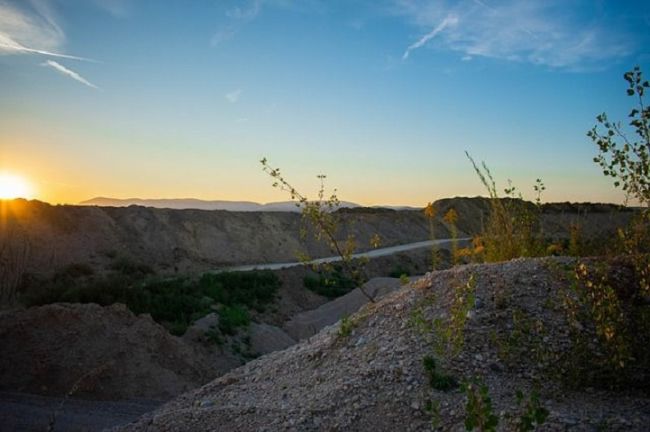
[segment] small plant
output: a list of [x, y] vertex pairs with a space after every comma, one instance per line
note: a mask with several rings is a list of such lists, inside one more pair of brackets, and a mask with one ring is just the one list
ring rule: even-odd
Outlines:
[[[541, 211], [541, 205], [536, 205], [523, 201], [521, 194], [517, 194], [517, 189], [509, 182], [508, 187], [504, 189], [505, 197], [501, 198], [498, 193], [495, 181], [488, 167], [484, 162], [479, 166], [466, 151], [466, 156], [471, 162], [476, 173], [488, 192], [490, 201], [490, 212], [488, 221], [481, 235], [481, 241], [484, 248], [483, 255], [484, 259], [489, 262], [504, 261], [520, 257], [527, 257], [544, 255], [545, 249], [539, 221], [539, 215]], [[539, 178], [534, 188], [537, 193], [537, 201], [541, 204], [541, 194], [545, 187]]]
[[341, 337], [345, 338], [349, 337], [356, 326], [356, 323], [348, 317], [346, 316], [341, 319], [339, 327], [338, 334]]
[[[310, 200], [296, 189], [282, 176], [280, 169], [271, 167], [266, 158], [260, 160], [262, 168], [273, 180], [272, 186], [289, 193], [291, 199], [296, 200], [296, 204], [301, 210], [303, 221], [308, 222], [314, 232], [314, 238], [318, 241], [324, 241], [339, 258], [341, 265], [346, 276], [353, 280], [362, 293], [370, 302], [374, 302], [374, 298], [363, 288], [366, 278], [364, 271], [365, 260], [353, 260], [353, 255], [356, 248], [356, 241], [351, 234], [344, 239], [339, 238], [339, 230], [342, 224], [336, 211], [341, 204], [334, 188], [330, 196], [326, 198], [324, 182], [326, 176], [321, 174], [317, 176], [320, 182], [317, 200]], [[379, 236], [373, 236], [370, 243], [379, 245]], [[301, 236], [306, 236], [306, 228], [301, 231]], [[308, 257], [303, 257], [303, 261], [309, 261]]]
[[491, 399], [489, 395], [488, 388], [481, 380], [477, 379], [464, 382], [461, 387], [466, 396], [467, 400], [465, 408], [465, 427], [467, 431], [477, 430], [481, 432], [495, 432], [498, 425], [499, 420], [493, 411]]
[[235, 305], [233, 306], [223, 306], [219, 311], [219, 328], [223, 335], [234, 335], [238, 327], [244, 327], [250, 325], [250, 317], [247, 310], [240, 306]]
[[584, 263], [579, 263], [576, 267], [573, 289], [577, 294], [580, 304], [586, 306], [585, 312], [579, 309], [579, 304], [571, 303], [571, 299], [567, 299], [568, 310], [574, 313], [571, 319], [593, 323], [596, 333], [602, 345], [608, 352], [607, 358], [609, 365], [615, 369], [624, 368], [631, 357], [630, 350], [630, 338], [626, 331], [626, 317], [620, 301], [615, 289], [610, 285], [605, 268], [591, 269]]
[[512, 367], [520, 367], [528, 360], [534, 361], [535, 364], [543, 366], [551, 364], [554, 357], [544, 340], [547, 334], [543, 321], [535, 318], [520, 308], [514, 306], [511, 317], [511, 325], [508, 325], [508, 330], [505, 335], [500, 335], [495, 331], [491, 331], [490, 338], [497, 348], [497, 354], [500, 360]]
[[331, 265], [328, 269], [320, 268], [317, 274], [308, 274], [303, 279], [304, 286], [317, 294], [321, 295], [330, 299], [336, 298], [348, 293], [356, 287], [356, 283], [342, 272], [342, 267], [337, 265]]
[[542, 198], [541, 198], [543, 193], [546, 189], [546, 187], [542, 180], [538, 178], [535, 183], [533, 187], [536, 196], [535, 197], [535, 203], [537, 207], [541, 207], [542, 203]]
[[469, 278], [465, 284], [459, 284], [455, 292], [455, 296], [450, 309], [450, 317], [446, 320], [436, 319], [432, 322], [436, 337], [435, 342], [436, 352], [440, 355], [447, 355], [456, 356], [460, 351], [464, 342], [464, 329], [470, 312], [475, 306], [476, 275], [470, 274]]
[[432, 241], [431, 250], [431, 259], [432, 271], [434, 271], [439, 267], [440, 263], [440, 258], [438, 249], [435, 243], [435, 239], [436, 240], [434, 227], [435, 225], [435, 220], [437, 213], [437, 208], [430, 201], [424, 209], [424, 214], [428, 221], [429, 225], [429, 230], [430, 240]]
[[440, 409], [440, 402], [436, 400], [427, 399], [424, 406], [425, 410], [431, 417], [431, 426], [433, 430], [437, 429], [440, 425], [441, 420]]
[[457, 387], [458, 385], [457, 380], [453, 376], [444, 374], [439, 371], [434, 357], [428, 355], [423, 358], [423, 366], [430, 385], [433, 389], [441, 391], [448, 391]]
[[574, 256], [581, 256], [583, 251], [582, 228], [580, 224], [576, 223], [571, 223], [569, 227], [569, 244], [568, 251], [569, 255]]
[[402, 274], [399, 279], [400, 279], [400, 283], [403, 287], [403, 285], [407, 285], [410, 281], [408, 275], [404, 274]]
[[443, 217], [443, 219], [448, 225], [451, 236], [451, 254], [453, 263], [457, 265], [459, 257], [458, 246], [458, 230], [456, 224], [458, 217], [458, 215], [455, 209], [452, 208], [447, 211]]
[[388, 275], [388, 277], [395, 278], [401, 278], [403, 274], [404, 275], [409, 276], [411, 275], [411, 272], [407, 266], [403, 266], [398, 264], [394, 266], [393, 266], [391, 270]]
[[520, 432], [526, 432], [533, 431], [545, 422], [550, 412], [541, 404], [537, 391], [533, 390], [529, 398], [525, 398], [523, 391], [517, 390], [516, 394], [517, 404], [522, 411], [517, 422], [517, 430]]

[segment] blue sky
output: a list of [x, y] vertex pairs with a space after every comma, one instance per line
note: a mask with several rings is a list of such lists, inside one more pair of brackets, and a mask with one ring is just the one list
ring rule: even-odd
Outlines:
[[52, 202], [75, 202], [97, 196], [157, 198], [188, 197], [265, 201], [286, 199], [260, 170], [259, 159], [264, 156], [281, 169], [295, 186], [310, 195], [318, 185], [314, 175], [325, 172], [342, 199], [368, 204], [425, 205], [427, 201], [449, 196], [484, 193], [463, 151], [487, 162], [502, 186], [509, 177], [530, 198], [533, 182], [540, 176], [547, 184], [546, 200], [622, 201], [591, 160], [596, 150], [584, 135], [602, 110], [622, 120], [632, 106], [621, 74], [638, 64], [650, 75], [650, 3], [639, 1], [487, 1], [326, 1], [250, 0], [246, 1], [78, 0], [0, 1], [0, 170], [24, 175], [34, 185], [35, 197]]

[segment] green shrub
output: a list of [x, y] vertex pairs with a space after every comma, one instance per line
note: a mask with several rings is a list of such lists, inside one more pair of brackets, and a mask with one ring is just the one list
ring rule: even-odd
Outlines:
[[399, 264], [398, 264], [394, 266], [393, 266], [391, 270], [388, 274], [388, 277], [395, 278], [399, 278], [403, 275], [409, 276], [413, 275], [410, 269]]
[[438, 371], [435, 359], [431, 356], [426, 355], [423, 359], [423, 366], [429, 381], [430, 386], [434, 389], [442, 391], [448, 391], [457, 387], [458, 383], [454, 377], [450, 375], [443, 374]]
[[321, 295], [330, 299], [336, 298], [348, 293], [356, 287], [355, 281], [347, 277], [342, 271], [341, 266], [333, 266], [332, 271], [322, 271], [318, 273], [306, 275], [303, 279], [304, 286], [317, 294]]
[[494, 414], [491, 399], [488, 392], [488, 388], [479, 378], [471, 381], [467, 381], [462, 384], [461, 388], [465, 392], [467, 400], [466, 405], [465, 427], [468, 432], [477, 429], [481, 432], [495, 432], [499, 422], [499, 418]]
[[539, 219], [541, 212], [541, 192], [546, 189], [542, 182], [538, 179], [534, 188], [538, 195], [536, 200], [537, 204], [526, 202], [511, 184], [504, 190], [505, 197], [501, 198], [490, 170], [484, 162], [479, 166], [466, 151], [466, 156], [471, 162], [476, 173], [490, 195], [490, 211], [488, 220], [482, 231], [480, 238], [484, 260], [488, 262], [504, 261], [520, 257], [546, 256], [546, 248], [540, 226]]
[[250, 317], [248, 311], [243, 307], [235, 305], [236, 306], [223, 306], [219, 311], [219, 328], [222, 333], [228, 335], [234, 335], [238, 327], [244, 327], [250, 325]]
[[540, 403], [539, 394], [535, 391], [532, 392], [529, 398], [526, 399], [522, 391], [518, 390], [516, 394], [517, 403], [522, 411], [517, 422], [517, 430], [520, 432], [528, 432], [534, 430], [545, 422], [550, 412]]
[[346, 337], [350, 336], [353, 330], [356, 326], [356, 323], [348, 317], [343, 317], [340, 322], [340, 326], [338, 331], [338, 335], [341, 337]]
[[237, 272], [205, 273], [200, 279], [198, 284], [203, 294], [211, 298], [216, 302], [226, 305], [242, 305], [259, 311], [263, 311], [266, 305], [274, 301], [281, 283], [276, 274], [269, 270], [263, 270], [261, 271]]

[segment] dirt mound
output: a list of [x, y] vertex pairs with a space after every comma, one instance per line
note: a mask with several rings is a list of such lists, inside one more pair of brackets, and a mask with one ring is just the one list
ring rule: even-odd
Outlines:
[[75, 397], [112, 400], [136, 398], [167, 399], [204, 383], [217, 375], [217, 371], [208, 371], [205, 358], [146, 316], [135, 316], [124, 306], [118, 304], [105, 308], [92, 304], [54, 304], [41, 307], [0, 313], [0, 346], [4, 347], [0, 361], [0, 390], [22, 392], [54, 396], [60, 396], [72, 391]]
[[516, 393], [521, 390], [525, 400], [531, 401], [534, 387], [539, 393], [539, 404], [549, 411], [541, 430], [596, 430], [643, 431], [650, 422], [650, 399], [646, 389], [604, 390], [600, 387], [578, 387], [569, 391], [564, 380], [573, 373], [574, 349], [587, 349], [583, 354], [598, 357], [592, 342], [583, 347], [574, 344], [571, 334], [584, 334], [594, 341], [589, 329], [571, 325], [564, 304], [571, 296], [567, 272], [574, 264], [568, 259], [519, 260], [493, 265], [468, 265], [430, 274], [373, 304], [368, 304], [347, 321], [327, 328], [309, 340], [251, 362], [198, 389], [183, 395], [121, 430], [126, 431], [291, 430], [426, 431], [435, 423], [442, 430], [464, 430], [467, 395], [450, 383], [449, 376], [459, 381], [478, 375], [484, 380], [501, 430], [513, 430], [526, 405], [517, 408]]

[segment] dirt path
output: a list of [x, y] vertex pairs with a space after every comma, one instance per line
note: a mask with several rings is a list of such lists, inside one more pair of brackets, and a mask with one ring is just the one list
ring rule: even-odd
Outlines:
[[[449, 248], [454, 241], [451, 239], [439, 239], [437, 240], [430, 240], [376, 249], [370, 251], [353, 254], [351, 258], [375, 258], [390, 255], [401, 252], [431, 247], [435, 245], [440, 248]], [[319, 264], [335, 262], [342, 260], [339, 256], [333, 256], [313, 260], [306, 263], [298, 261], [294, 262], [278, 263], [270, 263], [250, 264], [225, 268], [217, 270], [214, 272], [235, 271], [268, 270], [275, 270], [308, 264]], [[456, 239], [460, 248], [468, 244], [470, 237]]]
[[49, 424], [53, 413], [59, 410], [56, 419], [53, 431], [62, 432], [100, 431], [114, 426], [126, 424], [133, 421], [145, 413], [153, 410], [160, 405], [163, 401], [143, 400], [115, 401], [93, 401], [77, 399], [68, 399], [59, 411], [63, 399], [26, 394], [6, 392], [0, 392], [0, 431], [35, 431], [43, 432], [48, 431]]

